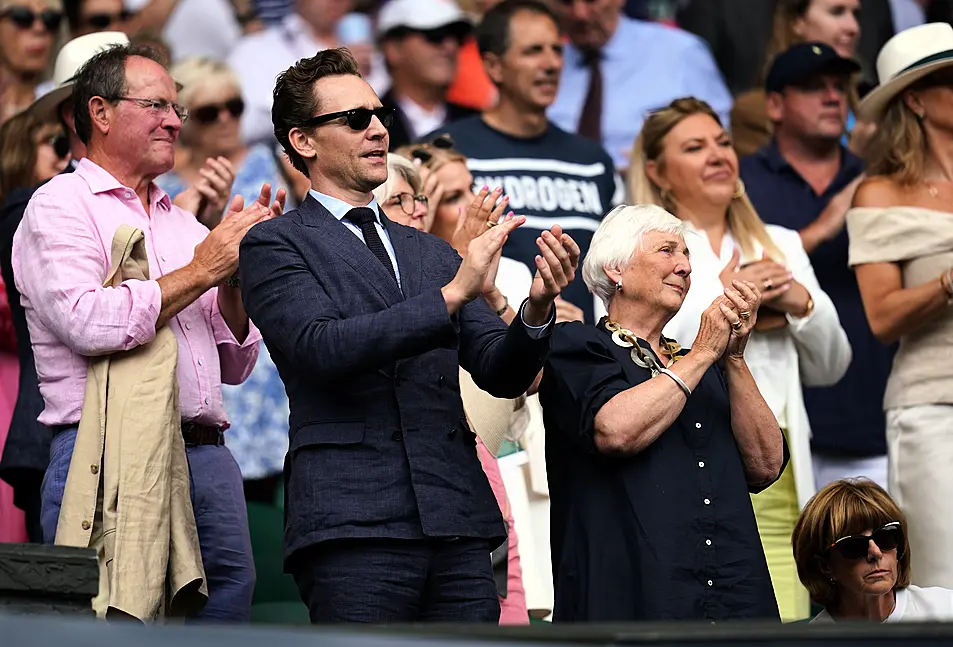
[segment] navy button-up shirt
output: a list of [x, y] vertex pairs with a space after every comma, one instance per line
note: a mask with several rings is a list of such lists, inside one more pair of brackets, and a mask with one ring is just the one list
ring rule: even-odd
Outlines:
[[[848, 265], [848, 235], [845, 227], [835, 238], [820, 245], [810, 256], [819, 283], [832, 299], [853, 350], [853, 360], [842, 380], [832, 387], [803, 389], [812, 432], [812, 448], [819, 454], [849, 458], [877, 456], [886, 454], [885, 419], [882, 405], [886, 382], [890, 372], [894, 348], [885, 346], [874, 337], [866, 318], [855, 275]], [[862, 160], [843, 147], [841, 167], [830, 186], [819, 196], [781, 154], [774, 141], [760, 151], [741, 160], [740, 172], [750, 198], [763, 221], [800, 231], [817, 219], [833, 198], [863, 171]]]

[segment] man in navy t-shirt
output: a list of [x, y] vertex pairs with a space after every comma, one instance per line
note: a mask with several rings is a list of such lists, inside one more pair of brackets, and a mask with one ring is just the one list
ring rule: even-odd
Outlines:
[[[476, 34], [486, 71], [500, 92], [498, 104], [480, 115], [449, 124], [439, 132], [450, 134], [458, 151], [467, 156], [475, 187], [502, 187], [509, 198], [509, 209], [528, 218], [524, 225], [511, 234], [503, 255], [524, 263], [535, 273], [536, 237], [557, 224], [573, 237], [585, 255], [590, 241], [603, 216], [622, 200], [623, 188], [609, 155], [598, 143], [564, 131], [548, 121], [546, 111], [556, 97], [562, 66], [562, 40], [556, 19], [547, 6], [535, 0], [506, 0], [487, 12]], [[593, 323], [597, 307], [602, 311], [579, 278], [562, 292], [562, 297], [579, 308], [587, 322]]]

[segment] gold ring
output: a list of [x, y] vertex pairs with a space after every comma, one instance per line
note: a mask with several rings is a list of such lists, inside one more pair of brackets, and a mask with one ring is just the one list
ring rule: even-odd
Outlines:
[[746, 321], [749, 319], [751, 314], [750, 311], [745, 311], [739, 313], [740, 318], [744, 321]]
[[743, 324], [741, 320], [740, 320], [730, 324], [733, 329], [738, 330], [742, 328]]
[[765, 290], [771, 290], [773, 286], [773, 282], [772, 279], [768, 279], [764, 281], [763, 285]]
[[497, 225], [499, 223], [492, 221], [488, 220], [486, 224], [487, 228], [491, 228]]

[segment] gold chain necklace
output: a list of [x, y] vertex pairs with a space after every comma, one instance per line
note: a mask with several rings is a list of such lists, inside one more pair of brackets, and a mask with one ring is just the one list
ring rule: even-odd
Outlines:
[[[620, 346], [633, 348], [631, 354], [633, 362], [642, 367], [651, 370], [654, 377], [660, 372], [657, 361], [653, 355], [646, 353], [638, 343], [636, 335], [630, 330], [623, 328], [617, 323], [607, 318], [604, 325], [612, 334], [613, 342]], [[669, 359], [664, 368], [669, 367], [680, 358], [678, 354], [682, 348], [676, 341], [667, 339], [663, 335], [660, 345], [660, 351]]]

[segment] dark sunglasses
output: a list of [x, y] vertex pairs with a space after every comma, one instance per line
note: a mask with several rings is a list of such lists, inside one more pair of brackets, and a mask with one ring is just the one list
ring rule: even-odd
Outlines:
[[411, 150], [411, 154], [414, 158], [419, 160], [424, 164], [430, 162], [433, 157], [433, 153], [428, 150], [429, 147], [445, 150], [451, 149], [455, 146], [451, 135], [445, 133], [436, 136], [434, 139]]
[[130, 19], [135, 14], [127, 10], [121, 10], [118, 14], [100, 13], [95, 13], [85, 16], [83, 20], [87, 26], [97, 29], [105, 29], [117, 22], [124, 22]]
[[47, 143], [53, 148], [54, 152], [59, 159], [65, 159], [70, 153], [70, 145], [68, 137], [63, 133], [59, 133], [48, 140]]
[[463, 25], [448, 25], [443, 27], [427, 30], [422, 30], [418, 32], [427, 42], [433, 45], [441, 45], [449, 38], [455, 40], [457, 45], [461, 45], [466, 39], [470, 32], [469, 28]]
[[373, 117], [377, 117], [386, 129], [393, 125], [394, 115], [394, 108], [380, 107], [375, 109], [359, 108], [316, 116], [304, 121], [303, 126], [319, 126], [340, 118], [345, 118], [349, 128], [356, 131], [363, 131], [369, 127]]
[[18, 28], [26, 30], [32, 28], [37, 20], [41, 21], [46, 31], [50, 33], [54, 33], [58, 31], [63, 17], [63, 13], [50, 9], [45, 9], [38, 13], [27, 7], [15, 6], [7, 9], [0, 13], [0, 18], [9, 18]]
[[243, 114], [245, 107], [244, 101], [240, 98], [232, 98], [220, 104], [207, 104], [190, 110], [190, 116], [197, 122], [201, 124], [210, 124], [218, 120], [220, 115], [223, 110], [227, 111], [233, 118], [238, 118]]
[[900, 522], [890, 522], [874, 532], [870, 535], [852, 535], [840, 538], [831, 545], [829, 549], [836, 549], [847, 560], [858, 560], [866, 557], [868, 553], [869, 543], [872, 539], [881, 551], [886, 552], [897, 549], [902, 543], [903, 535]]

